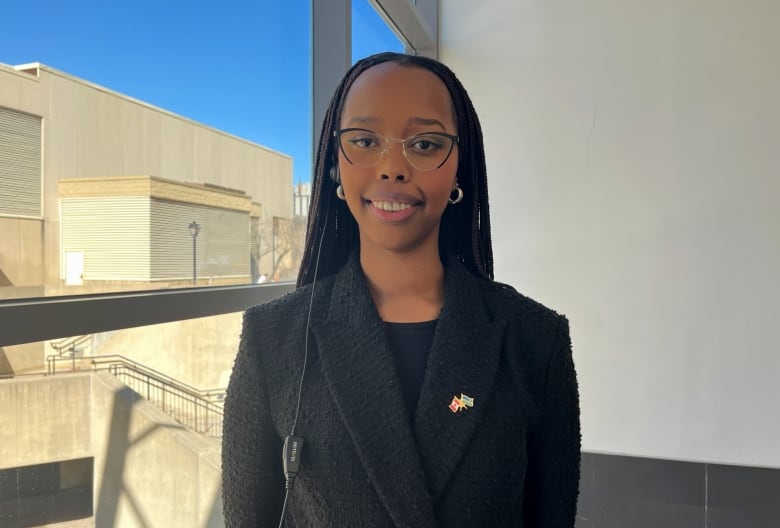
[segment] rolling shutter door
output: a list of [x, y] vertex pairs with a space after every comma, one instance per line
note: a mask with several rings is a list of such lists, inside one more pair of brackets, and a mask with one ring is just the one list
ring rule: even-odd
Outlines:
[[23, 113], [0, 107], [0, 214], [5, 215], [41, 217], [41, 118]]

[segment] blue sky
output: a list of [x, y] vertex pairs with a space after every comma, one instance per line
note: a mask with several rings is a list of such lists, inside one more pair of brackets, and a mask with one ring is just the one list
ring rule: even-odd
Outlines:
[[[226, 2], [195, 0], [86, 0], [72, 3], [59, 0], [4, 0], [2, 10], [2, 30], [0, 34], [0, 63], [14, 65], [31, 62], [39, 62], [105, 87], [293, 156], [295, 182], [311, 180], [311, 0], [233, 0]], [[389, 49], [402, 52], [403, 46], [365, 0], [353, 0], [353, 59]]]

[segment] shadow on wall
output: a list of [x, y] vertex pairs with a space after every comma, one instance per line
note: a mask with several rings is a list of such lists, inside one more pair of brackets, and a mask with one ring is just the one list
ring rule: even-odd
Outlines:
[[[124, 491], [124, 471], [126, 454], [131, 444], [128, 438], [129, 434], [129, 426], [130, 412], [119, 412], [120, 403], [123, 399], [132, 407], [140, 397], [129, 388], [124, 388], [115, 393], [113, 408], [111, 415], [110, 435], [106, 451], [107, 459], [101, 480], [96, 511], [96, 525], [114, 526], [116, 523], [117, 511], [120, 497]], [[149, 526], [145, 519], [138, 503], [129, 492], [127, 498], [131, 505], [139, 524], [145, 528]]]
[[[218, 527], [225, 525], [221, 507], [221, 495], [217, 480], [212, 473], [203, 473], [198, 460], [210, 444], [202, 445], [203, 439], [166, 417], [159, 420], [139, 420], [137, 405], [149, 403], [129, 388], [124, 387], [114, 391], [113, 401], [107, 406], [110, 416], [107, 426], [108, 435], [102, 450], [104, 457], [102, 471], [99, 466], [94, 469], [101, 474], [96, 497], [95, 526], [124, 526], [130, 524], [143, 528], [152, 528], [157, 526]], [[208, 510], [201, 508], [202, 503]]]
[[7, 375], [11, 375], [14, 373], [11, 366], [10, 362], [9, 362], [3, 347], [0, 347], [0, 376]]
[[6, 287], [13, 286], [13, 284], [4, 272], [3, 271], [1, 267], [0, 269], [0, 287]]

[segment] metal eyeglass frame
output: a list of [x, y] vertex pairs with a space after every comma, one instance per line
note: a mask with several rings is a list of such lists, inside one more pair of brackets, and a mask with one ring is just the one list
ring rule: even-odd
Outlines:
[[[459, 144], [459, 136], [437, 131], [427, 132], [412, 135], [404, 139], [390, 138], [384, 136], [369, 129], [359, 128], [349, 128], [334, 130], [333, 135], [336, 140], [339, 149], [350, 164], [355, 165], [346, 153], [341, 140], [342, 133], [356, 131], [363, 131], [385, 140], [384, 148], [378, 158], [374, 163], [367, 165], [357, 165], [361, 167], [371, 167], [379, 163], [387, 154], [389, 150], [389, 146], [391, 142], [402, 144], [402, 150], [404, 157], [412, 166], [421, 171], [426, 172], [436, 170], [443, 166], [449, 158], [456, 144]], [[417, 137], [428, 135], [435, 135], [445, 137], [451, 140], [450, 146], [449, 150], [441, 162], [435, 167], [427, 169], [422, 169], [412, 162], [407, 153], [407, 142]]]

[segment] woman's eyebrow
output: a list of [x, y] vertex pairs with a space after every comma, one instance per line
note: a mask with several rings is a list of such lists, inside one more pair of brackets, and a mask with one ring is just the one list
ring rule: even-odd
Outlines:
[[[437, 126], [446, 131], [446, 129], [442, 122], [436, 119], [419, 117], [413, 117], [407, 120], [407, 126], [417, 125], [418, 126]], [[357, 116], [351, 118], [348, 122], [348, 126], [359, 124], [365, 125], [381, 123], [381, 119], [375, 117]]]
[[438, 126], [443, 130], [447, 130], [444, 126], [439, 120], [419, 117], [410, 118], [407, 122], [410, 125], [422, 125], [429, 126], [434, 125]]
[[349, 120], [348, 125], [359, 124], [372, 124], [376, 123], [380, 121], [377, 117], [354, 117]]

